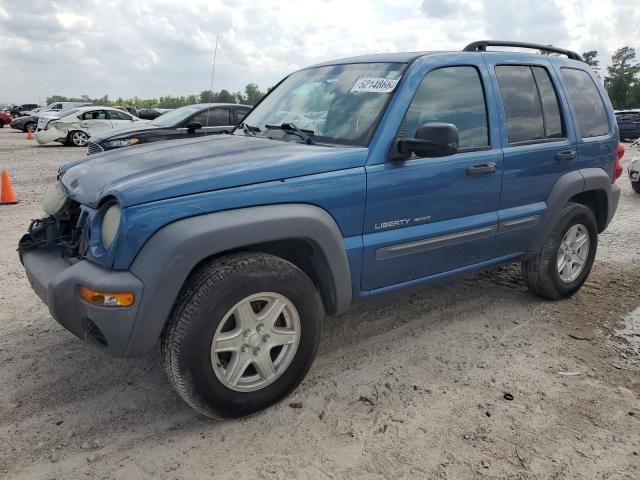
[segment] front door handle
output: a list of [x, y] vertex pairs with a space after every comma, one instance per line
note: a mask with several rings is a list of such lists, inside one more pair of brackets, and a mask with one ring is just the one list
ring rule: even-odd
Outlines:
[[561, 151], [556, 154], [556, 160], [563, 161], [572, 160], [576, 158], [577, 154], [575, 150], [567, 150], [565, 151]]
[[496, 172], [496, 163], [491, 162], [489, 163], [481, 164], [472, 166], [467, 168], [467, 175], [472, 176], [482, 175], [486, 175], [491, 174]]

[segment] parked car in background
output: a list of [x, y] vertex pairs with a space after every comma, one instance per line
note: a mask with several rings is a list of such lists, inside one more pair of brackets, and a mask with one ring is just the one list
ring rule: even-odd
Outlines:
[[144, 119], [153, 120], [158, 117], [171, 110], [171, 109], [146, 108], [145, 108], [139, 110], [138, 117]]
[[621, 140], [634, 140], [640, 138], [640, 109], [631, 109], [616, 112], [616, 119], [618, 126]]
[[7, 125], [11, 123], [12, 121], [12, 116], [5, 112], [0, 112], [0, 128], [3, 128], [5, 124]]
[[[635, 192], [640, 194], [640, 156], [635, 156], [631, 161], [628, 168], [628, 174], [632, 187]], [[632, 146], [637, 146], [638, 143], [640, 143], [640, 137], [633, 142]]]
[[138, 124], [128, 129], [116, 132], [107, 132], [103, 135], [96, 134], [89, 140], [87, 154], [89, 155], [112, 149], [145, 143], [174, 139], [195, 137], [207, 134], [230, 132], [244, 117], [253, 108], [247, 105], [211, 103], [213, 104], [196, 104], [179, 108], [160, 116], [148, 123]]
[[56, 141], [74, 146], [85, 146], [88, 140], [93, 134], [102, 130], [109, 130], [122, 129], [130, 126], [137, 122], [145, 122], [127, 113], [112, 107], [89, 106], [64, 110], [56, 115], [40, 116], [35, 137], [38, 144], [44, 144]]
[[50, 108], [36, 109], [37, 111], [30, 115], [15, 118], [11, 123], [11, 127], [17, 129], [24, 131], [25, 133], [30, 130], [36, 132], [39, 115], [40, 116], [52, 115], [54, 116], [59, 112], [73, 108], [77, 108], [81, 106], [87, 106], [92, 105], [87, 103], [63, 102], [60, 102], [49, 105], [56, 108]]
[[41, 106], [37, 104], [21, 104], [23, 105], [16, 106], [12, 108], [11, 108], [9, 112], [12, 118], [15, 118], [24, 114], [21, 113], [24, 112], [32, 110]]

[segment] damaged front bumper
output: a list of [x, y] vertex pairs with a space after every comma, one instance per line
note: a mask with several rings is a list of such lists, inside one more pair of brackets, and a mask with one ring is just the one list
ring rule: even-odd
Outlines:
[[61, 130], [52, 126], [51, 128], [44, 130], [40, 130], [36, 132], [35, 137], [37, 143], [43, 145], [55, 141], [63, 141], [66, 139], [68, 132], [67, 130]]

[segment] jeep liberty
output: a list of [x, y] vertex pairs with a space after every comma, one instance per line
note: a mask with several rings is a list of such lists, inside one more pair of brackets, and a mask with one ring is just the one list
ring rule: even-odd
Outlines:
[[[262, 409], [285, 397], [303, 380], [317, 352], [323, 316], [343, 313], [352, 303], [375, 295], [518, 261], [529, 289], [547, 299], [569, 298], [583, 285], [593, 265], [599, 235], [610, 222], [618, 205], [621, 148], [613, 108], [600, 82], [576, 52], [540, 45], [480, 40], [461, 51], [379, 54], [326, 62], [289, 74], [261, 101], [232, 133], [142, 145], [96, 154], [62, 166], [42, 205], [47, 217], [33, 221], [19, 245], [20, 256], [32, 286], [57, 321], [80, 338], [122, 358], [147, 354], [158, 344], [167, 376], [181, 397], [198, 412], [211, 417], [239, 417]], [[486, 51], [491, 46], [534, 50], [552, 55], [511, 51]]]

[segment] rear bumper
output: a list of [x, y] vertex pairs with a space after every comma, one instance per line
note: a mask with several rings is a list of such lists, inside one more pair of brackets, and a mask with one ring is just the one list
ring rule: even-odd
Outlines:
[[[72, 264], [62, 258], [58, 250], [52, 249], [38, 249], [21, 252], [21, 257], [27, 276], [35, 292], [48, 307], [51, 314], [59, 323], [79, 338], [107, 349], [113, 356], [124, 356], [128, 345], [144, 290], [142, 281], [128, 271], [116, 271], [105, 269], [86, 260], [81, 260]], [[129, 291], [135, 293], [135, 303], [129, 308], [101, 307], [90, 304], [81, 299], [78, 292], [81, 285], [99, 291]]]

